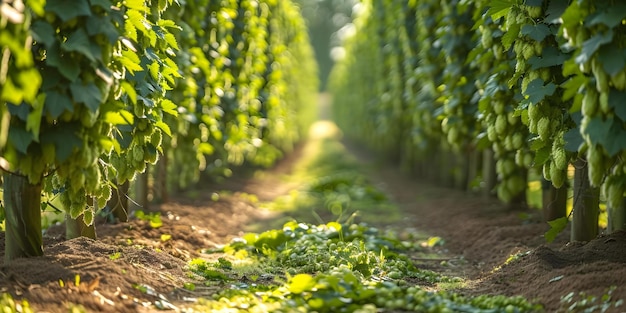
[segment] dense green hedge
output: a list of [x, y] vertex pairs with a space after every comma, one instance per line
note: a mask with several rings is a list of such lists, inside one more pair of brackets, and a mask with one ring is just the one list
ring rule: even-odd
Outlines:
[[[262, 0], [227, 1], [208, 1], [82, 0], [78, 1], [48, 0], [6, 3], [3, 10], [0, 40], [4, 48], [0, 82], [0, 164], [5, 172], [5, 194], [20, 191], [9, 177], [27, 177], [26, 184], [42, 187], [47, 199], [60, 197], [62, 208], [74, 219], [81, 217], [88, 224], [122, 183], [133, 178], [166, 155], [174, 185], [185, 186], [197, 180], [202, 170], [213, 176], [230, 174], [230, 167], [245, 163], [269, 166], [295, 145], [312, 118], [309, 114], [318, 88], [316, 67], [303, 20], [297, 7], [290, 1]], [[14, 203], [4, 202], [8, 213], [16, 209]]]
[[171, 100], [178, 104], [179, 116], [167, 118], [174, 131], [173, 138], [166, 138], [165, 145], [168, 155], [177, 166], [171, 166], [170, 173], [178, 185], [183, 187], [198, 179], [198, 168], [205, 169], [212, 175], [229, 175], [231, 165], [240, 165], [246, 161], [254, 164], [268, 166], [278, 159], [284, 151], [289, 151], [300, 138], [311, 118], [310, 109], [314, 104], [317, 85], [316, 70], [304, 23], [297, 9], [291, 2], [277, 1], [195, 1], [173, 11], [170, 18], [182, 26], [183, 32], [179, 37], [183, 52], [177, 56], [177, 64], [185, 64], [184, 82], [179, 83], [172, 92]]
[[[589, 178], [591, 194], [600, 186], [614, 221], [624, 215], [624, 192], [626, 185], [626, 110], [622, 103], [626, 98], [626, 66], [624, 33], [626, 25], [626, 7], [616, 1], [574, 1], [570, 4], [550, 0], [448, 1], [415, 0], [409, 1], [362, 1], [355, 23], [356, 35], [345, 41], [346, 56], [334, 70], [331, 83], [335, 97], [334, 116], [348, 136], [364, 142], [401, 162], [407, 168], [462, 187], [485, 185], [488, 176], [476, 174], [495, 165], [498, 181], [495, 189], [504, 202], [521, 201], [527, 188], [527, 178], [535, 170], [556, 187], [567, 186], [567, 171], [574, 163]], [[483, 151], [494, 151], [497, 162], [481, 166], [478, 161]], [[625, 228], [623, 220], [612, 227]]]

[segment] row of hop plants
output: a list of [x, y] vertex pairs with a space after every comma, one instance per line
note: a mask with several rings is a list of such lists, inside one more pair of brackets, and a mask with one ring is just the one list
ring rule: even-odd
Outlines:
[[[462, 189], [482, 189], [486, 195], [495, 195], [504, 202], [517, 205], [525, 203], [529, 180], [539, 176], [542, 180], [544, 215], [554, 228], [546, 237], [550, 239], [572, 219], [572, 240], [588, 240], [597, 236], [599, 203], [607, 204], [609, 232], [626, 228], [626, 210], [624, 198], [626, 187], [626, 109], [622, 102], [626, 99], [626, 65], [625, 50], [626, 6], [616, 1], [581, 1], [520, 0], [478, 1], [386, 0], [382, 1], [361, 1], [355, 7], [354, 35], [344, 38], [345, 58], [338, 63], [331, 76], [335, 119], [347, 135], [370, 146], [414, 174]], [[571, 170], [575, 172], [573, 183], [573, 210], [568, 213], [566, 207]]]
[[159, 178], [167, 189], [183, 188], [195, 183], [203, 172], [209, 177], [230, 176], [232, 167], [247, 164], [269, 166], [297, 143], [308, 122], [307, 112], [317, 92], [316, 68], [303, 20], [297, 7], [290, 1], [261, 0], [223, 1], [124, 0], [82, 0], [78, 1], [48, 0], [27, 1], [13, 0], [4, 3], [0, 20], [0, 38], [3, 54], [0, 72], [0, 160], [3, 196], [1, 204], [6, 233], [5, 261], [42, 254], [41, 210], [49, 207], [66, 213], [67, 237], [86, 236], [95, 237], [94, 217], [106, 209], [122, 220], [128, 218], [126, 205], [128, 182], [137, 181], [137, 202], [143, 204], [147, 169], [158, 162], [164, 163]]

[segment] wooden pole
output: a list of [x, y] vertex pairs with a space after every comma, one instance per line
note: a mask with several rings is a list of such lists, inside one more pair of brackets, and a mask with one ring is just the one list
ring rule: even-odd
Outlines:
[[42, 188], [41, 184], [30, 184], [27, 177], [15, 174], [5, 172], [3, 176], [5, 216], [5, 264], [19, 258], [40, 256], [43, 255], [43, 244], [41, 222], [41, 194]]
[[574, 164], [575, 168], [574, 187], [574, 195], [573, 214], [571, 238], [572, 241], [588, 241], [597, 237], [598, 233], [599, 196], [599, 189], [590, 186], [588, 174], [587, 162], [583, 159], [578, 159]]

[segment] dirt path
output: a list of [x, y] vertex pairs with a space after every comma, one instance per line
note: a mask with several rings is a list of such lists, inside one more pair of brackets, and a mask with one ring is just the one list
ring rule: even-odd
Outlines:
[[[98, 224], [99, 240], [78, 239], [63, 241], [62, 226], [53, 227], [45, 235], [45, 257], [17, 261], [0, 269], [0, 291], [10, 293], [18, 299], [27, 299], [38, 312], [66, 312], [71, 303], [76, 303], [89, 312], [148, 312], [159, 311], [154, 307], [169, 308], [184, 306], [197, 298], [209, 296], [217, 290], [200, 285], [193, 291], [183, 288], [185, 282], [194, 281], [188, 274], [187, 265], [194, 258], [213, 258], [203, 251], [226, 243], [246, 231], [261, 231], [281, 216], [259, 208], [260, 203], [287, 194], [299, 186], [285, 178], [293, 173], [298, 163], [308, 153], [303, 145], [271, 169], [249, 177], [232, 179], [218, 190], [199, 189], [193, 193], [173, 198], [171, 202], [154, 208], [163, 225], [135, 218], [130, 223], [114, 225]], [[468, 281], [456, 290], [469, 295], [490, 294], [519, 295], [540, 300], [550, 313], [560, 308], [560, 298], [571, 291], [601, 296], [611, 286], [617, 287], [613, 294], [614, 298], [626, 299], [626, 232], [603, 237], [586, 244], [566, 244], [568, 233], [561, 234], [555, 243], [545, 246], [542, 236], [547, 227], [541, 222], [538, 212], [511, 212], [496, 201], [452, 190], [434, 187], [427, 183], [407, 178], [393, 167], [376, 163], [368, 152], [354, 148], [350, 148], [376, 186], [387, 192], [398, 205], [404, 217], [390, 226], [400, 230], [410, 228], [429, 235], [442, 237], [444, 244], [438, 247], [436, 256], [428, 259], [416, 257], [414, 261], [420, 267], [464, 278]], [[0, 233], [0, 251], [4, 251], [4, 236]], [[219, 200], [215, 200], [214, 192], [219, 193]]]

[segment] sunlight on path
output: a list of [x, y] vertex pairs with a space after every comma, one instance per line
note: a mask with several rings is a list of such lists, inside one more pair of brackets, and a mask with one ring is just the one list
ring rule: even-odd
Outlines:
[[327, 120], [321, 120], [312, 124], [312, 125], [309, 131], [309, 139], [311, 140], [336, 139], [340, 139], [342, 136], [342, 132], [334, 122]]

